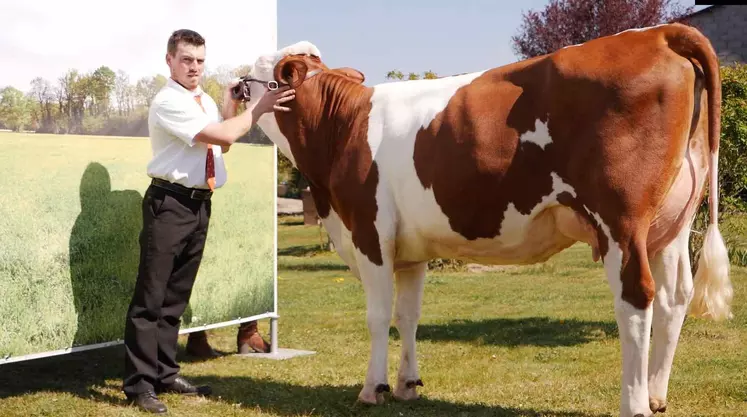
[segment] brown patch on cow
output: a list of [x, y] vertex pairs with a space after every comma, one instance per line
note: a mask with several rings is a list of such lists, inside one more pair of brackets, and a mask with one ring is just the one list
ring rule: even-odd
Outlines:
[[624, 253], [621, 274], [622, 286], [622, 293], [621, 298], [627, 301], [636, 308], [643, 309], [649, 306], [655, 295], [655, 285], [648, 260], [645, 238], [645, 236], [632, 241], [627, 250], [623, 250]]
[[[672, 35], [677, 31], [688, 31], [682, 25], [597, 39], [576, 47], [488, 71], [456, 92], [446, 107], [429, 125], [418, 132], [413, 156], [416, 171], [423, 187], [432, 189], [436, 200], [454, 230], [469, 240], [499, 237], [504, 214], [511, 202], [519, 212], [526, 214], [552, 190], [551, 171], [576, 190], [577, 198], [566, 195], [561, 203], [573, 209], [596, 226], [601, 257], [609, 250], [606, 235], [584, 208], [599, 215], [611, 231], [611, 237], [623, 251], [621, 276], [624, 300], [641, 309], [649, 306], [654, 290], [645, 242], [649, 226], [679, 170], [695, 109], [693, 64], [683, 55], [689, 52], [681, 43], [692, 37]], [[536, 120], [547, 121], [552, 142], [543, 149], [532, 143], [520, 143], [521, 135], [534, 129]], [[689, 53], [700, 57], [708, 54], [691, 45]], [[668, 46], [669, 39], [676, 39], [677, 53]]]
[[448, 218], [451, 228], [468, 239], [492, 238], [498, 235], [508, 204], [512, 202], [520, 213], [526, 214], [553, 190], [550, 172], [554, 169], [552, 157], [548, 156], [555, 144], [546, 145], [545, 150], [532, 143], [519, 143], [520, 135], [535, 128], [535, 119], [548, 121], [542, 105], [546, 102], [541, 98], [542, 73], [544, 69], [538, 66], [525, 66], [528, 70], [524, 75], [522, 84], [506, 82], [504, 73], [501, 69], [490, 71], [472, 82], [469, 86], [459, 89], [447, 106], [428, 127], [421, 129], [416, 136], [414, 151], [415, 168], [422, 185], [433, 189], [435, 199]]
[[[351, 231], [353, 244], [375, 265], [383, 265], [383, 259], [378, 232], [375, 226], [377, 211], [376, 191], [379, 180], [378, 166], [373, 160], [367, 140], [368, 120], [372, 90], [360, 84], [366, 79], [359, 71], [349, 68], [329, 69], [319, 62], [304, 56], [289, 56], [280, 61], [275, 68], [275, 80], [289, 82], [296, 89], [296, 99], [286, 104], [292, 112], [276, 112], [275, 116], [281, 131], [289, 141], [290, 148], [298, 167], [310, 184], [310, 190], [320, 216], [325, 219], [333, 208], [347, 229]], [[317, 69], [323, 69], [319, 75], [303, 80], [307, 73]]]

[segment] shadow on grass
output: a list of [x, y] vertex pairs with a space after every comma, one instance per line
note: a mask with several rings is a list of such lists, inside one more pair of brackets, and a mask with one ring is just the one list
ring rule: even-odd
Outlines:
[[[121, 379], [123, 375], [124, 349], [122, 345], [43, 358], [27, 361], [7, 364], [0, 366], [0, 399], [32, 393], [49, 392], [63, 392], [72, 394], [85, 399], [93, 397], [99, 399], [100, 394], [94, 387], [102, 387], [108, 384], [107, 380], [114, 380], [121, 385]], [[116, 404], [126, 405], [124, 394], [121, 398], [101, 399]]]
[[72, 228], [69, 241], [69, 266], [74, 305], [77, 316], [77, 329], [72, 346], [84, 345], [104, 342], [122, 337], [126, 315], [136, 282], [140, 252], [139, 237], [142, 225], [142, 196], [136, 190], [112, 190], [109, 170], [98, 162], [90, 162], [81, 177], [79, 192], [81, 210]]
[[345, 265], [341, 264], [325, 263], [303, 263], [285, 264], [283, 263], [278, 265], [278, 271], [302, 271], [306, 272], [317, 271], [349, 271], [349, 268]]
[[[598, 321], [558, 320], [545, 317], [514, 318], [501, 318], [475, 321], [463, 320], [457, 320], [444, 324], [435, 325], [431, 324], [419, 325], [417, 331], [417, 340], [472, 342], [490, 345], [513, 346], [529, 345], [536, 346], [570, 346], [588, 343], [595, 340], [618, 338], [618, 330], [615, 321]], [[395, 327], [390, 329], [390, 336], [396, 339], [400, 337]]]
[[385, 396], [387, 403], [374, 407], [355, 403], [361, 387], [360, 385], [345, 385], [303, 386], [270, 379], [257, 379], [246, 377], [201, 376], [193, 378], [198, 383], [211, 385], [215, 394], [214, 401], [220, 396], [220, 400], [232, 405], [240, 403], [245, 407], [258, 407], [265, 413], [283, 416], [312, 415], [335, 416], [430, 416], [536, 416], [577, 417], [598, 415], [574, 412], [525, 409], [479, 404], [463, 404], [431, 399], [424, 395], [420, 400], [404, 403], [394, 401], [390, 394]]
[[287, 226], [302, 226], [304, 225], [304, 221], [302, 217], [300, 218], [294, 217], [296, 216], [291, 216], [290, 218], [286, 218], [281, 215], [282, 216], [278, 216], [278, 225]]
[[[313, 415], [336, 416], [463, 416], [517, 416], [596, 417], [602, 415], [565, 411], [541, 410], [474, 404], [462, 404], [427, 398], [427, 393], [418, 401], [406, 403], [395, 402], [388, 395], [386, 404], [376, 407], [365, 406], [355, 402], [361, 385], [346, 385], [306, 386], [268, 379], [258, 379], [242, 376], [207, 375], [188, 377], [193, 383], [212, 385], [213, 395], [208, 401], [215, 403], [242, 404], [243, 409], [259, 407], [263, 412], [281, 416]], [[100, 391], [102, 387], [119, 390], [123, 349], [122, 345], [113, 347], [18, 363], [3, 365], [0, 375], [0, 399], [34, 393], [50, 392], [69, 393], [83, 399], [101, 402], [123, 407], [132, 407], [121, 392], [115, 395]], [[167, 406], [183, 401], [174, 395], [164, 395], [163, 399]]]
[[322, 249], [317, 243], [313, 245], [301, 245], [293, 246], [281, 249], [278, 250], [278, 256], [283, 256], [306, 257], [316, 255], [322, 253], [327, 253], [328, 251]]

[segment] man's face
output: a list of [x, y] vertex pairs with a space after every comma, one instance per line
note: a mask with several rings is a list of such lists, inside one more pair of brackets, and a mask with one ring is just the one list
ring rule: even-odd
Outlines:
[[184, 42], [180, 42], [173, 57], [167, 53], [166, 59], [171, 71], [172, 78], [190, 90], [195, 89], [199, 84], [203, 74], [205, 57], [205, 45], [195, 46]]

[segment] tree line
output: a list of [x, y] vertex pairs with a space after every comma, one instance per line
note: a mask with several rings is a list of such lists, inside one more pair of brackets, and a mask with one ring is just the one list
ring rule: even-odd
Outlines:
[[[33, 78], [26, 93], [15, 86], [6, 86], [0, 90], [0, 128], [16, 131], [31, 131], [39, 133], [128, 136], [148, 136], [147, 120], [150, 103], [160, 89], [166, 85], [166, 76], [158, 74], [133, 80], [125, 70], [115, 71], [104, 64], [89, 72], [83, 72], [74, 68], [67, 71], [54, 80], [38, 77]], [[219, 67], [214, 70], [207, 69], [202, 81], [202, 88], [221, 106], [224, 91], [230, 80], [249, 72], [251, 66], [245, 65], [234, 68]], [[243, 138], [242, 142], [271, 143], [257, 127]]]

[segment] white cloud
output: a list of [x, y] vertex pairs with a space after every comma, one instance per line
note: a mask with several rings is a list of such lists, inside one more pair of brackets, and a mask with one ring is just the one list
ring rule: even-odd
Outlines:
[[172, 31], [181, 28], [189, 28], [197, 31], [206, 38], [206, 63], [210, 69], [226, 65], [233, 67], [253, 63], [257, 54], [277, 49], [277, 0], [134, 0], [123, 2], [92, 0], [61, 1], [57, 0], [1, 0], [0, 15], [4, 16], [3, 28], [0, 32], [0, 54], [4, 62], [0, 69], [0, 87], [10, 84], [27, 92], [31, 79], [41, 75], [54, 83], [69, 69], [74, 68], [86, 73], [104, 64], [115, 71], [124, 70], [129, 74], [132, 82], [143, 76], [169, 73], [165, 63], [166, 42]]

